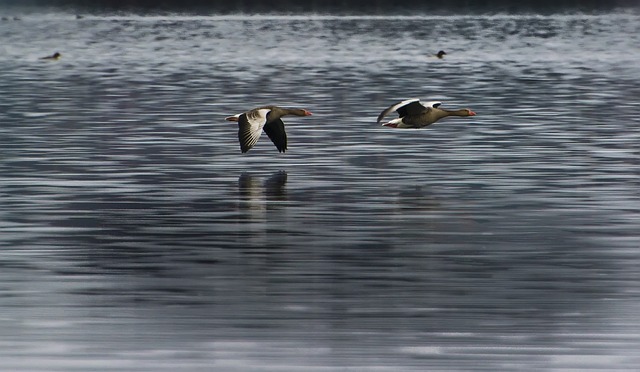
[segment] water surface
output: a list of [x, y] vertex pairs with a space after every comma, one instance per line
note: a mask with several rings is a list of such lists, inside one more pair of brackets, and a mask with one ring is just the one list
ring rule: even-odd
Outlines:
[[[635, 370], [640, 363], [640, 272], [640, 149], [640, 66], [640, 19], [634, 14], [437, 16], [137, 16], [122, 14], [87, 15], [77, 20], [73, 14], [36, 12], [0, 21], [0, 295], [0, 370], [15, 371], [263, 371], [586, 370]], [[288, 119], [289, 151], [280, 155], [265, 135], [248, 154], [240, 154], [236, 126], [223, 118], [263, 104], [303, 107], [315, 115]], [[443, 107], [474, 109], [474, 118], [446, 119], [424, 130], [393, 130], [375, 125], [377, 114], [393, 102], [412, 97], [444, 101]], [[49, 63], [37, 59], [59, 50], [63, 58]], [[442, 61], [428, 56], [442, 48], [449, 54]]]

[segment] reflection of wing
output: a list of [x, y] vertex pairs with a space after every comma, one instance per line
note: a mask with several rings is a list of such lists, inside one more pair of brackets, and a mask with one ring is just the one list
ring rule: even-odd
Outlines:
[[251, 174], [243, 173], [238, 180], [238, 188], [240, 199], [239, 209], [250, 212], [247, 217], [258, 220], [264, 218], [263, 214], [266, 210], [265, 197], [261, 183], [259, 178]]
[[239, 128], [238, 135], [242, 152], [245, 153], [251, 149], [257, 142], [262, 132], [262, 130], [266, 122], [266, 117], [270, 109], [259, 109], [257, 110], [252, 110], [239, 116], [238, 121]]
[[402, 101], [392, 105], [383, 111], [378, 117], [377, 121], [378, 123], [387, 115], [393, 111], [397, 111], [400, 118], [409, 115], [416, 115], [420, 114], [426, 110], [431, 107], [436, 107], [441, 103], [437, 102], [430, 102], [426, 106], [422, 104], [418, 98], [415, 98]]
[[269, 200], [286, 200], [286, 191], [285, 187], [287, 180], [287, 172], [281, 171], [274, 174], [267, 179], [266, 180], [264, 185], [265, 187], [267, 198]]
[[246, 173], [242, 173], [238, 180], [238, 186], [240, 195], [243, 199], [250, 200], [254, 200], [261, 197], [259, 196], [262, 194], [261, 189], [260, 180], [255, 176]]
[[277, 119], [266, 124], [263, 129], [268, 136], [280, 152], [285, 152], [287, 148], [287, 138], [283, 121], [281, 119]]
[[279, 203], [268, 203], [271, 201], [286, 201], [286, 191], [287, 173], [282, 170], [268, 177], [263, 183], [260, 176], [244, 173], [238, 178], [239, 204], [239, 209], [249, 211], [251, 219], [263, 219], [267, 216], [263, 214], [268, 210], [273, 210], [278, 209], [283, 205]]

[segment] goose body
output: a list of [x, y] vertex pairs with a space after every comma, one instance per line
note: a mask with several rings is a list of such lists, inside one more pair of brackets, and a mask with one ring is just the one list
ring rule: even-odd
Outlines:
[[57, 60], [61, 58], [61, 54], [59, 52], [55, 52], [53, 55], [45, 57], [40, 58], [40, 59], [45, 60]]
[[402, 101], [392, 105], [386, 109], [378, 116], [377, 121], [379, 123], [390, 113], [394, 111], [398, 113], [399, 117], [381, 125], [396, 128], [412, 128], [417, 129], [426, 127], [447, 116], [474, 116], [476, 113], [468, 109], [451, 110], [447, 110], [439, 108], [442, 102], [434, 101], [422, 103], [419, 99], [415, 98]]
[[284, 123], [281, 118], [288, 115], [301, 116], [309, 116], [313, 113], [303, 109], [297, 109], [283, 108], [276, 106], [264, 106], [242, 113], [224, 118], [229, 121], [238, 122], [238, 136], [242, 153], [249, 151], [257, 142], [263, 131], [267, 134], [281, 154], [287, 150], [287, 138]]

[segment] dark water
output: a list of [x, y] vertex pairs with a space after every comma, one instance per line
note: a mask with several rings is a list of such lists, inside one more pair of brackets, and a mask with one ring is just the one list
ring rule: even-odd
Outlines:
[[[640, 364], [640, 100], [640, 18], [633, 14], [449, 17], [214, 16], [210, 17], [105, 15], [76, 18], [71, 14], [34, 12], [0, 22], [0, 371], [215, 371], [636, 370]], [[222, 118], [265, 103], [312, 110], [314, 117], [288, 119], [289, 151], [282, 156], [265, 136], [248, 154], [240, 154], [235, 125]], [[375, 125], [376, 115], [391, 102], [412, 97], [443, 101], [448, 108], [469, 107], [479, 114], [473, 118], [446, 119], [424, 130], [393, 130]], [[64, 57], [55, 63], [37, 60], [56, 51]], [[449, 53], [444, 60], [426, 57], [441, 48]]]

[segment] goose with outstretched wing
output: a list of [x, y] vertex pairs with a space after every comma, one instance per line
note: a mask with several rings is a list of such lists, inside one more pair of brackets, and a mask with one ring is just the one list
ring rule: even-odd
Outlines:
[[452, 116], [456, 116], [463, 117], [476, 115], [477, 114], [469, 109], [449, 110], [440, 108], [442, 103], [438, 101], [434, 101], [423, 103], [417, 98], [401, 101], [392, 105], [386, 109], [378, 116], [377, 121], [379, 124], [389, 114], [395, 110], [400, 117], [381, 124], [393, 128], [403, 128], [401, 129], [412, 128], [417, 129], [426, 127], [445, 117]]
[[257, 142], [263, 131], [267, 134], [281, 154], [287, 150], [287, 138], [284, 123], [281, 118], [288, 115], [299, 116], [309, 116], [313, 114], [305, 109], [287, 108], [283, 108], [276, 106], [264, 106], [242, 113], [224, 118], [229, 121], [238, 122], [238, 136], [242, 153], [248, 152]]

